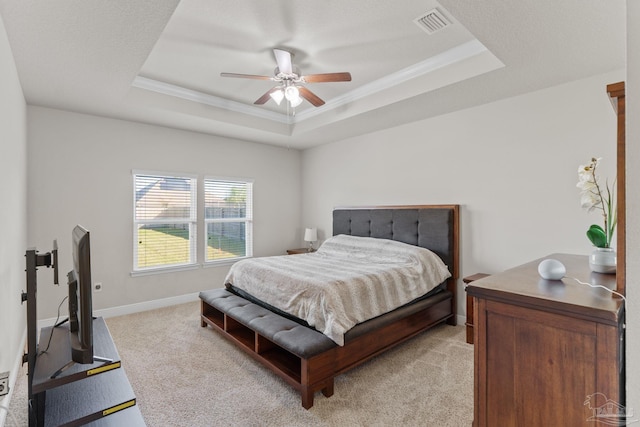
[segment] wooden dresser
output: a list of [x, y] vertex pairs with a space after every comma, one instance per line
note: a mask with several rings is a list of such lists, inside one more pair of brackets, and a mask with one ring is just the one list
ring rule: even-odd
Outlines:
[[[621, 298], [612, 295], [604, 289], [595, 289], [569, 278], [557, 282], [541, 279], [536, 268], [542, 259], [469, 283], [467, 293], [474, 298], [475, 377], [474, 382], [474, 426], [599, 426], [597, 418], [624, 409], [624, 306]], [[546, 257], [560, 260], [566, 267], [568, 276], [593, 284], [601, 284], [613, 290], [616, 286], [616, 276], [589, 272], [587, 256], [553, 254]]]

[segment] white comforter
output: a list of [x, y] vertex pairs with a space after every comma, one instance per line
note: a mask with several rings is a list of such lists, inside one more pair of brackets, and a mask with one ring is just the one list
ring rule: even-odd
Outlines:
[[326, 240], [317, 252], [299, 255], [256, 258], [239, 261], [230, 269], [225, 282], [285, 312], [304, 320], [311, 326], [323, 333], [339, 345], [344, 345], [344, 334], [356, 324], [393, 310], [425, 294], [448, 278], [450, 274], [446, 266], [437, 255], [426, 249], [390, 240], [339, 235]]

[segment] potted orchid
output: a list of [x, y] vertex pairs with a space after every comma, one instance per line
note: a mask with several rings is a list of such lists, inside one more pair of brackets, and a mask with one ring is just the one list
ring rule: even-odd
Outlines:
[[589, 258], [592, 271], [603, 273], [615, 273], [616, 258], [615, 251], [611, 248], [611, 244], [617, 223], [617, 211], [615, 203], [614, 192], [607, 183], [603, 186], [599, 183], [596, 170], [601, 158], [592, 158], [590, 163], [580, 166], [578, 170], [579, 180], [577, 186], [581, 191], [581, 206], [589, 212], [596, 210], [601, 211], [604, 227], [593, 223], [587, 231], [587, 236], [596, 249]]

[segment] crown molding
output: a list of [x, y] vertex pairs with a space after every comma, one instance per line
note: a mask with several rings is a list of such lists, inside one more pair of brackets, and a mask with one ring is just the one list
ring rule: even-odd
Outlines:
[[380, 92], [464, 60], [488, 51], [482, 43], [475, 39], [450, 49], [418, 63], [361, 86], [326, 102], [323, 106], [307, 110], [291, 115], [286, 115], [263, 108], [234, 101], [138, 75], [131, 84], [134, 87], [207, 105], [280, 123], [291, 125], [311, 118], [337, 108]]

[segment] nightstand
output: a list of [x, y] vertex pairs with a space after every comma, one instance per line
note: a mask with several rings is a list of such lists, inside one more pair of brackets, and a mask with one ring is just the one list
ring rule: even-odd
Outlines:
[[[474, 344], [474, 324], [473, 319], [474, 313], [473, 298], [467, 294], [466, 299], [466, 320], [465, 324], [466, 328], [466, 342], [470, 344]], [[478, 273], [462, 278], [465, 285], [465, 291], [468, 284], [472, 282], [484, 278], [490, 275], [483, 273]]]
[[310, 251], [309, 252], [309, 248], [297, 248], [295, 249], [287, 249], [286, 251], [288, 255], [301, 254], [313, 252], [315, 252], [315, 249]]

